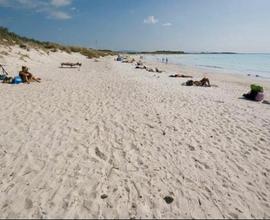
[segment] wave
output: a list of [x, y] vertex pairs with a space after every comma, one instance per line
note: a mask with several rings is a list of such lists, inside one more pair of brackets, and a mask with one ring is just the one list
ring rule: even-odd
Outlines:
[[225, 69], [223, 67], [210, 65], [196, 65], [198, 66], [210, 68], [221, 69]]

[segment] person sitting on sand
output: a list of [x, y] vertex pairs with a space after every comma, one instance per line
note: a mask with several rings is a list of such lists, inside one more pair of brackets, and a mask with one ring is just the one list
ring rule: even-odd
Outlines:
[[191, 80], [187, 81], [186, 84], [187, 86], [191, 86], [195, 85], [196, 86], [207, 87], [211, 87], [210, 82], [208, 78], [204, 77], [203, 79], [199, 81], [195, 81]]
[[22, 70], [19, 73], [19, 75], [24, 83], [28, 83], [29, 84], [31, 82], [35, 81], [40, 83], [40, 80], [42, 79], [34, 77], [33, 74], [31, 74], [26, 66], [22, 66]]

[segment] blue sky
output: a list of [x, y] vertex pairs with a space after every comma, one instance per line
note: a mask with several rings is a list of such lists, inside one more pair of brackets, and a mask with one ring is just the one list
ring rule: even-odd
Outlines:
[[208, 51], [264, 52], [270, 52], [270, 0], [0, 0], [0, 24], [19, 34], [41, 40], [52, 41], [67, 44], [78, 45], [95, 48], [119, 50], [125, 49], [134, 50], [163, 50]]

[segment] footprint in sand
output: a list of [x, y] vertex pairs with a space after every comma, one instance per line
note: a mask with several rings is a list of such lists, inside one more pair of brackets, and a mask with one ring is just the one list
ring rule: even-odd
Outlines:
[[27, 198], [25, 200], [25, 207], [24, 205], [25, 209], [31, 209], [33, 207], [33, 203], [31, 199]]
[[107, 160], [107, 156], [103, 153], [100, 151], [98, 147], [96, 147], [95, 150], [95, 154], [100, 158], [105, 161]]
[[190, 145], [188, 145], [188, 147], [190, 150], [191, 151], [195, 151], [195, 147], [194, 147]]

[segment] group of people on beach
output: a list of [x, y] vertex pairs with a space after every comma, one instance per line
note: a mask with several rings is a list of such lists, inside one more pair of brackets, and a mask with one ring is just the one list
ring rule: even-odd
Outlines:
[[[198, 81], [189, 80], [184, 84], [187, 86], [196, 86], [207, 87], [211, 87], [210, 80], [208, 78], [204, 77], [204, 78]], [[162, 73], [162, 71], [157, 68], [153, 68], [145, 66], [141, 60], [140, 59], [137, 63], [135, 68], [138, 69], [144, 69], [148, 71], [149, 72], [155, 72]], [[181, 74], [174, 74], [176, 75], [171, 75], [168, 77], [181, 78], [192, 78], [192, 76]]]
[[[263, 88], [263, 87], [255, 84], [251, 85], [251, 91], [248, 93], [242, 95], [246, 99], [257, 101], [261, 101], [264, 99]], [[204, 77], [200, 80], [189, 80], [182, 84], [188, 86], [210, 87], [212, 86], [209, 79], [206, 77]], [[161, 73], [164, 72], [158, 69], [159, 68], [155, 68], [147, 67], [142, 61], [143, 57], [141, 56], [140, 55], [140, 59], [136, 64], [135, 68], [137, 69], [141, 69], [145, 70], [149, 72], [154, 72]], [[121, 61], [125, 63], [131, 63], [135, 62], [135, 58], [131, 59], [127, 57], [121, 57], [120, 54], [116, 60]], [[171, 75], [168, 77], [179, 78], [193, 78], [192, 76], [181, 74], [173, 74], [175, 75]], [[168, 63], [168, 58], [162, 58], [162, 63]]]
[[24, 83], [30, 84], [32, 82], [41, 82], [41, 78], [37, 77], [36, 77], [31, 73], [29, 72], [29, 68], [25, 66], [22, 66], [22, 68], [18, 75], [18, 76], [13, 77], [9, 77], [7, 71], [5, 71], [4, 67], [1, 65], [2, 70], [3, 74], [1, 74], [0, 81], [1, 79], [3, 83], [15, 84]]
[[[3, 65], [0, 65], [1, 68], [3, 73], [2, 76], [0, 73], [0, 80], [2, 80], [4, 84], [5, 83], [12, 83], [17, 84], [16, 81], [19, 77], [19, 82], [26, 83], [28, 84], [32, 82], [41, 82], [41, 78], [37, 77], [36, 77], [31, 73], [29, 72], [29, 68], [23, 65], [18, 77], [8, 77], [8, 73], [4, 69]], [[250, 93], [243, 94], [243, 97], [250, 100], [258, 101], [262, 101], [264, 98], [264, 94], [263, 87], [252, 83]], [[204, 77], [199, 81], [189, 80], [183, 84], [189, 86], [211, 87], [210, 81], [208, 78]], [[136, 69], [144, 69], [149, 72], [153, 72], [162, 73], [161, 69], [148, 67], [140, 60], [136, 63]], [[127, 57], [124, 57], [124, 58], [119, 55], [116, 60], [118, 61], [122, 61], [124, 63], [131, 63], [136, 62], [134, 58], [131, 59]], [[176, 75], [172, 75], [168, 76], [171, 77], [192, 78], [192, 76], [185, 75], [181, 74], [174, 74]], [[168, 63], [168, 59], [166, 57], [166, 61], [163, 57], [162, 61]]]
[[164, 63], [168, 64], [169, 61], [167, 57], [166, 58], [162, 58], [162, 63]]
[[146, 64], [145, 66], [141, 60], [136, 63], [136, 67], [134, 68], [139, 69], [144, 69], [149, 72], [153, 72], [162, 73], [162, 71], [156, 67], [156, 68], [147, 67]]

